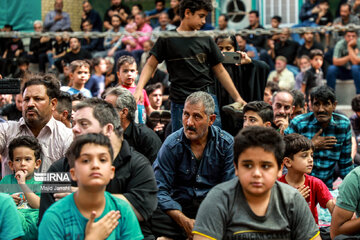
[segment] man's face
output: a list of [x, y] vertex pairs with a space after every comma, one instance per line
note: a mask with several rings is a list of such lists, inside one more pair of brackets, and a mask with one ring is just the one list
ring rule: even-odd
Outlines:
[[255, 112], [251, 110], [244, 112], [244, 121], [243, 126], [244, 128], [250, 126], [265, 126], [265, 125], [261, 117]]
[[159, 12], [160, 12], [164, 9], [165, 5], [161, 2], [157, 2], [155, 6], [155, 9]]
[[313, 67], [313, 68], [317, 70], [321, 68], [323, 64], [323, 57], [321, 56], [314, 56], [313, 60], [312, 58], [311, 60], [311, 64]]
[[275, 97], [274, 101], [272, 106], [273, 106], [274, 115], [274, 119], [279, 118], [285, 118], [290, 117], [293, 111], [293, 105], [292, 107], [293, 98], [291, 94], [284, 92], [279, 92]]
[[41, 24], [34, 24], [33, 28], [34, 26], [34, 31], [37, 32], [42, 32], [43, 30], [43, 28]]
[[291, 115], [291, 119], [295, 118], [297, 116], [305, 113], [306, 111], [305, 112], [305, 107], [303, 108], [299, 106], [295, 106], [292, 114]]
[[315, 35], [311, 32], [305, 32], [303, 37], [304, 37], [305, 42], [313, 42], [314, 36]]
[[290, 35], [289, 29], [285, 28], [283, 30], [279, 35], [279, 40], [282, 42], [284, 42], [288, 40]]
[[111, 0], [111, 5], [117, 7], [119, 7], [121, 3], [121, 0]]
[[307, 70], [311, 67], [311, 65], [308, 59], [304, 58], [301, 58], [300, 61], [300, 68], [301, 72], [305, 72]]
[[357, 38], [357, 36], [356, 32], [347, 32], [344, 37], [347, 43], [348, 43], [353, 40], [356, 40]]
[[80, 46], [80, 43], [78, 39], [76, 38], [71, 38], [70, 41], [70, 47], [72, 51], [76, 51], [79, 50]]
[[170, 2], [170, 6], [171, 8], [175, 8], [179, 6], [180, 2], [179, 0], [171, 0]]
[[111, 19], [111, 24], [114, 28], [118, 28], [121, 24], [121, 19], [120, 21], [119, 17], [114, 17], [114, 15]]
[[86, 32], [91, 32], [92, 30], [92, 24], [90, 22], [86, 21], [84, 23], [83, 21], [82, 28], [83, 26], [83, 31]]
[[[183, 110], [182, 121], [184, 129], [184, 133], [187, 138], [191, 141], [197, 141], [206, 138], [208, 133], [208, 128], [214, 123], [212, 122], [216, 119], [212, 116], [212, 117], [206, 115], [205, 110], [205, 109], [202, 103], [192, 104], [186, 102]], [[214, 118], [213, 120], [211, 119]]]
[[241, 153], [238, 159], [238, 165], [235, 164], [235, 173], [239, 180], [243, 189], [244, 194], [246, 198], [255, 198], [270, 196], [271, 190], [277, 178], [281, 176], [281, 169], [279, 170], [277, 161], [273, 153], [266, 151], [260, 147], [250, 147]]
[[61, 0], [56, 0], [54, 6], [55, 11], [62, 11], [63, 7], [63, 1]]
[[169, 19], [167, 14], [160, 14], [159, 17], [158, 21], [159, 21], [160, 26], [165, 26], [169, 23]]
[[219, 16], [218, 21], [219, 29], [222, 30], [226, 29], [227, 27], [227, 23], [224, 16]]
[[135, 16], [135, 22], [138, 27], [141, 27], [145, 22], [145, 20], [141, 14], [139, 14]]
[[[199, 30], [206, 22], [206, 17], [208, 13], [205, 9], [198, 10], [193, 13], [188, 9], [186, 9], [185, 12], [187, 15], [189, 24], [189, 28], [192, 30]], [[186, 15], [185, 16], [186, 18]]]
[[89, 13], [90, 12], [92, 7], [91, 6], [89, 2], [85, 2], [83, 5], [83, 10], [85, 13]]
[[265, 88], [264, 93], [264, 102], [268, 103], [268, 104], [272, 105], [272, 92], [270, 88]]
[[85, 134], [90, 133], [103, 133], [103, 129], [101, 126], [99, 121], [94, 117], [93, 112], [93, 108], [89, 107], [85, 107], [76, 111], [73, 115], [73, 126], [72, 130], [74, 134], [74, 137]]
[[350, 15], [350, 11], [348, 6], [341, 6], [340, 9], [340, 15], [342, 19], [343, 20], [347, 20]]
[[238, 44], [241, 51], [245, 51], [246, 44], [246, 40], [240, 36], [236, 36], [236, 39]]
[[312, 102], [312, 109], [317, 120], [321, 123], [329, 123], [331, 119], [333, 113], [336, 107], [337, 102], [333, 103], [329, 100], [328, 100], [325, 102], [319, 100], [315, 98]]
[[279, 72], [283, 71], [286, 67], [286, 62], [285, 62], [282, 60], [277, 59], [275, 62], [275, 68], [277, 72]]
[[16, 108], [20, 111], [22, 111], [22, 106], [23, 98], [22, 94], [17, 94], [15, 98], [15, 100]]
[[254, 26], [259, 22], [259, 18], [257, 17], [255, 13], [250, 13], [248, 17], [250, 26]]
[[31, 85], [26, 88], [23, 94], [22, 115], [26, 122], [28, 126], [33, 127], [44, 126], [50, 120], [52, 116], [52, 112], [56, 109], [57, 99], [50, 99], [47, 93], [47, 88], [43, 85]]
[[149, 100], [152, 107], [152, 108], [156, 109], [160, 109], [160, 108], [162, 104], [162, 94], [163, 96], [161, 89], [157, 88], [159, 89], [155, 89], [152, 93], [149, 94]]
[[120, 68], [118, 72], [117, 73], [119, 81], [121, 84], [127, 86], [127, 87], [131, 87], [135, 80], [137, 76], [137, 67], [135, 62], [131, 64], [125, 62]]

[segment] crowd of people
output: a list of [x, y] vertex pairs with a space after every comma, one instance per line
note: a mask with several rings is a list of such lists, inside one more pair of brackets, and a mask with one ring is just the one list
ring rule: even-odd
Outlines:
[[[165, 0], [155, 0], [155, 8], [146, 12], [139, 3], [130, 8], [120, 0], [113, 0], [103, 19], [87, 0], [83, 2], [81, 29], [85, 34], [83, 38], [69, 37], [71, 21], [69, 14], [63, 11], [63, 0], [55, 0], [54, 10], [47, 13], [44, 21], [34, 21], [34, 32], [60, 32], [54, 40], [48, 37], [32, 38], [27, 52], [20, 38], [0, 38], [0, 81], [16, 81], [8, 78], [18, 78], [22, 82], [18, 94], [0, 94], [0, 151], [1, 157], [0, 206], [0, 239], [195, 239], [360, 239], [358, 216], [360, 212], [360, 171], [357, 167], [360, 163], [360, 95], [354, 96], [351, 105], [354, 114], [349, 118], [337, 109], [336, 79], [354, 79], [356, 94], [360, 94], [360, 42], [357, 31], [350, 28], [342, 32], [306, 31], [299, 35], [286, 28], [271, 36], [227, 34], [229, 17], [223, 13], [218, 20], [218, 29], [223, 31], [215, 37], [193, 35], [189, 38], [186, 33], [214, 29], [205, 19], [214, 8], [209, 0], [171, 0], [169, 10], [165, 6]], [[333, 18], [327, 0], [308, 0], [301, 6], [300, 23], [293, 27], [359, 24], [360, 1], [339, 1], [339, 17]], [[249, 30], [261, 28], [258, 10], [248, 12]], [[129, 33], [124, 35], [91, 38], [91, 32], [102, 32], [104, 28], [109, 33]], [[281, 16], [272, 16], [271, 28], [281, 28]], [[229, 53], [237, 53], [237, 63], [227, 62]], [[38, 63], [38, 72], [30, 72], [29, 63]], [[179, 35], [162, 36], [159, 31], [170, 31]], [[6, 24], [2, 31], [12, 31], [12, 26]]]

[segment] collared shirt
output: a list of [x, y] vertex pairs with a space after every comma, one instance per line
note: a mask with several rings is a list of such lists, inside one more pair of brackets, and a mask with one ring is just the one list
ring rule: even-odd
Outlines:
[[[351, 14], [349, 17], [349, 21], [346, 24], [343, 22], [341, 17], [336, 18], [333, 23], [334, 26], [339, 24], [345, 26], [349, 24], [360, 25], [360, 20], [358, 17]], [[332, 37], [335, 43], [339, 42], [344, 37], [345, 33], [344, 31], [338, 31], [340, 32], [334, 31], [332, 33], [333, 36]], [[359, 37], [360, 31], [357, 31], [357, 34]]]
[[159, 206], [163, 211], [175, 209], [182, 211], [183, 206], [180, 203], [189, 202], [194, 199], [203, 199], [212, 187], [222, 182], [226, 181], [235, 177], [234, 173], [233, 156], [233, 138], [231, 135], [217, 127], [211, 126], [208, 133], [208, 141], [202, 155], [202, 159], [197, 160], [191, 149], [190, 142], [186, 137], [182, 128], [167, 137], [159, 152], [158, 156], [153, 165], [157, 185], [159, 189], [158, 196]]
[[295, 87], [295, 81], [294, 74], [286, 68], [284, 70], [279, 73], [275, 70], [271, 72], [270, 73], [267, 81], [273, 81], [274, 83], [274, 77], [277, 77], [278, 79], [278, 84], [280, 88], [280, 89], [291, 90]]
[[[343, 40], [338, 41], [335, 46], [334, 48], [334, 52], [333, 57], [336, 58], [341, 58], [345, 56], [349, 55], [348, 49], [347, 46], [348, 44], [346, 40], [345, 39], [341, 39]], [[351, 61], [348, 61], [342, 66], [350, 70], [352, 65]], [[355, 49], [360, 50], [360, 40], [358, 37], [356, 45]], [[360, 56], [360, 52], [356, 55], [359, 56]]]
[[[329, 188], [332, 188], [332, 184], [334, 180], [334, 173], [336, 164], [338, 164], [340, 175], [343, 179], [353, 168], [351, 156], [351, 131], [349, 119], [342, 115], [333, 112], [329, 125], [324, 129], [320, 136], [336, 136], [337, 142], [332, 149], [320, 150], [314, 150], [314, 166], [311, 175], [321, 179]], [[317, 120], [312, 111], [311, 113], [303, 114], [294, 118], [291, 122], [289, 126], [285, 131], [285, 135], [293, 133], [298, 133], [310, 139], [312, 139], [317, 132], [321, 129], [321, 125]]]
[[[61, 122], [56, 120], [52, 117], [49, 121], [41, 130], [37, 138], [42, 148], [42, 152], [40, 172], [46, 172], [52, 163], [61, 158], [65, 156], [65, 154], [73, 139], [73, 135], [72, 130], [68, 128]], [[12, 173], [8, 165], [9, 158], [8, 157], [8, 147], [11, 141], [15, 138], [21, 136], [34, 136], [32, 132], [26, 124], [24, 119], [22, 117], [18, 122], [14, 121], [10, 121], [0, 124], [0, 151], [2, 158], [2, 175], [3, 177]]]
[[45, 29], [46, 29], [49, 31], [54, 32], [58, 30], [65, 30], [70, 28], [71, 26], [70, 17], [68, 13], [63, 11], [62, 10], [61, 14], [63, 18], [57, 21], [54, 20], [54, 19], [57, 14], [57, 12], [53, 10], [52, 10], [45, 16], [44, 25]]

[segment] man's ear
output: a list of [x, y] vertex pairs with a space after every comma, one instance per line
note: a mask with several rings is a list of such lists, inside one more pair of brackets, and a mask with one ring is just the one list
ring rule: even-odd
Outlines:
[[264, 124], [265, 127], [271, 127], [271, 122], [270, 121], [266, 121]]
[[50, 101], [51, 107], [53, 112], [54, 110], [55, 112], [55, 110], [57, 106], [58, 100], [56, 98], [52, 98]]
[[216, 114], [211, 114], [209, 117], [209, 121], [208, 125], [210, 126], [213, 125], [213, 124], [216, 119]]
[[286, 157], [285, 157], [283, 161], [283, 163], [287, 168], [291, 168], [292, 162], [292, 160], [290, 158]]
[[336, 107], [338, 102], [336, 101], [332, 104], [334, 105], [334, 110]]
[[35, 167], [33, 168], [38, 169], [39, 169], [41, 165], [41, 159], [37, 159], [35, 162]]
[[65, 110], [61, 113], [60, 117], [61, 115], [61, 121], [63, 121], [67, 119], [69, 114], [70, 113], [66, 110]]
[[110, 137], [113, 132], [114, 132], [114, 128], [113, 124], [108, 123], [108, 125], [107, 123], [104, 127], [103, 134], [108, 137]]
[[128, 108], [124, 108], [120, 111], [122, 111], [122, 117], [120, 118], [127, 118], [127, 116], [129, 112]]
[[294, 112], [295, 108], [294, 104], [292, 107], [292, 109], [290, 115]]

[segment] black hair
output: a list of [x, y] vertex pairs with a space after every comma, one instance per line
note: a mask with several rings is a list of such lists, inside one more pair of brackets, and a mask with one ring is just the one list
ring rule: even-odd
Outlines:
[[278, 83], [272, 81], [268, 81], [266, 84], [266, 88], [270, 88], [270, 90], [272, 93], [273, 94], [276, 92], [280, 91], [280, 87], [279, 87]]
[[137, 6], [141, 12], [143, 9], [143, 8], [142, 4], [138, 3], [133, 5], [133, 6]]
[[215, 38], [215, 43], [217, 44], [219, 42], [226, 40], [228, 40], [234, 48], [235, 49], [237, 48], [236, 44], [233, 38], [229, 35], [225, 34], [223, 34], [219, 35], [219, 36]]
[[258, 19], [259, 16], [259, 12], [256, 10], [252, 10], [248, 13], [251, 14], [255, 14]]
[[12, 31], [13, 30], [13, 26], [9, 24], [5, 24], [3, 28], [8, 28]]
[[119, 15], [115, 14], [111, 16], [110, 23], [113, 17], [117, 17], [120, 21], [121, 22], [122, 22], [121, 17]]
[[275, 129], [257, 126], [251, 126], [241, 130], [234, 139], [234, 162], [237, 168], [239, 156], [246, 150], [250, 148], [257, 147], [263, 148], [267, 152], [273, 153], [278, 165], [279, 170], [283, 161], [283, 156], [285, 149], [285, 144], [282, 137]]
[[324, 103], [328, 102], [329, 99], [331, 103], [335, 103], [336, 101], [336, 97], [335, 93], [333, 89], [327, 86], [320, 86], [312, 89], [310, 94], [311, 102], [312, 103], [313, 103], [315, 98], [320, 101], [324, 102]]
[[162, 83], [158, 82], [158, 83], [148, 85], [145, 89], [148, 96], [157, 89], [161, 89], [162, 92], [164, 92], [164, 87]]
[[271, 105], [263, 101], [253, 101], [248, 103], [244, 106], [243, 111], [244, 115], [247, 111], [253, 111], [257, 113], [260, 117], [264, 123], [267, 122], [273, 122], [273, 117], [274, 117], [273, 113], [273, 109]]
[[9, 160], [12, 161], [14, 160], [14, 150], [19, 147], [26, 147], [33, 150], [34, 152], [35, 160], [39, 159], [41, 158], [42, 148], [40, 144], [36, 138], [32, 136], [19, 136], [21, 137], [14, 138], [10, 143], [8, 148]]
[[360, 112], [360, 95], [356, 95], [352, 100], [351, 103], [351, 107], [354, 112]]
[[218, 17], [223, 16], [226, 22], [228, 22], [229, 18], [226, 14], [222, 14]]
[[136, 61], [134, 57], [133, 56], [125, 55], [123, 56], [121, 56], [118, 60], [116, 66], [116, 70], [117, 72], [120, 71], [121, 66], [126, 63], [130, 64], [134, 64], [135, 63], [136, 65]]
[[113, 160], [113, 150], [109, 138], [99, 133], [90, 133], [88, 134], [80, 135], [74, 139], [66, 153], [66, 157], [70, 166], [70, 168], [73, 168], [75, 164], [76, 159], [80, 158], [81, 151], [84, 145], [87, 144], [93, 144], [103, 146], [108, 148], [111, 159], [111, 163]]
[[350, 13], [352, 8], [351, 5], [347, 3], [344, 3], [340, 5], [339, 9], [344, 6], [347, 6], [347, 8], [348, 6]]
[[181, 19], [183, 19], [185, 16], [185, 10], [188, 9], [190, 10], [193, 15], [196, 11], [202, 10], [206, 10], [204, 11], [210, 12], [214, 9], [210, 0], [181, 0], [179, 10], [179, 14]]
[[154, 1], [155, 5], [159, 2], [163, 3], [164, 6], [165, 4], [165, 0], [156, 0]]
[[323, 58], [324, 56], [323, 51], [319, 49], [314, 49], [310, 51], [310, 56], [309, 54], [310, 59], [313, 59], [317, 56], [321, 56]]
[[67, 110], [68, 113], [67, 120], [69, 120], [71, 119], [72, 111], [72, 103], [71, 96], [69, 93], [62, 91], [60, 91], [60, 93], [57, 99], [58, 99], [57, 108], [56, 106], [56, 111], [60, 114]]
[[58, 79], [56, 79], [54, 75], [48, 74], [37, 74], [31, 76], [28, 81], [25, 82], [22, 88], [22, 89], [21, 93], [23, 94], [26, 88], [33, 85], [41, 85], [45, 86], [47, 95], [48, 95], [50, 100], [59, 96], [60, 92], [60, 83]]
[[304, 95], [301, 91], [293, 89], [293, 90], [290, 91], [291, 95], [292, 93], [293, 99], [293, 106], [297, 107], [298, 105], [300, 108], [304, 108], [305, 104], [305, 99]]
[[23, 57], [19, 57], [17, 61], [17, 64], [18, 66], [25, 65], [29, 66], [30, 62], [28, 59], [28, 58]]
[[285, 150], [284, 157], [287, 157], [293, 160], [293, 156], [299, 152], [302, 151], [314, 150], [315, 149], [314, 145], [311, 140], [310, 140], [304, 136], [297, 133], [291, 133], [293, 134], [285, 135], [284, 138], [285, 146]]
[[277, 16], [274, 16], [270, 19], [274, 19], [280, 23], [281, 23], [282, 19], [281, 17], [276, 15]]

